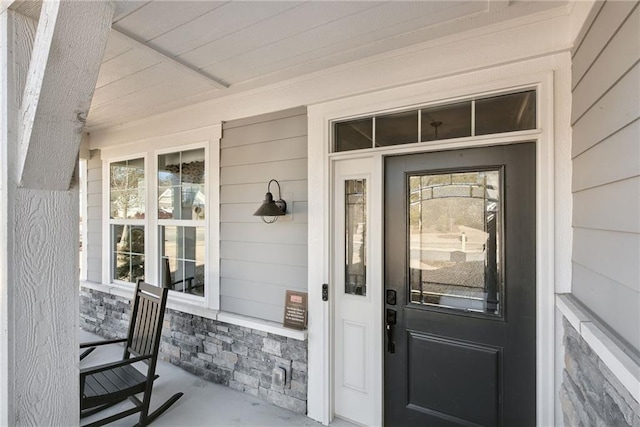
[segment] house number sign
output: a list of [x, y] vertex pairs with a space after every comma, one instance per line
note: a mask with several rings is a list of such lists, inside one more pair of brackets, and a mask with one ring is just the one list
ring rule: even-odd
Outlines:
[[307, 323], [307, 293], [288, 290], [286, 292], [284, 316], [284, 321], [283, 323], [284, 327], [301, 330], [306, 329]]

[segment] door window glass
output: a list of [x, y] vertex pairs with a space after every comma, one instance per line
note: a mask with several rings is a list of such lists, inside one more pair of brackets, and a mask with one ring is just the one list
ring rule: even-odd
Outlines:
[[412, 175], [408, 176], [409, 230], [408, 250], [409, 260], [410, 304], [436, 306], [501, 316], [503, 299], [501, 288], [501, 205], [500, 170], [491, 170], [427, 175]]
[[366, 295], [366, 235], [367, 221], [366, 208], [367, 204], [366, 199], [366, 179], [345, 180], [345, 293], [357, 295]]

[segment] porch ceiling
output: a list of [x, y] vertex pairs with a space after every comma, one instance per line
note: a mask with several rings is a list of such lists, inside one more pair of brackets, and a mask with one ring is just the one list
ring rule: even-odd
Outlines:
[[[87, 122], [88, 131], [128, 122], [195, 103], [236, 93], [275, 83], [393, 50], [558, 7], [566, 6], [568, 1], [517, 1], [511, 0], [429, 1], [154, 1], [119, 1]], [[27, 2], [20, 11], [38, 17], [32, 2]]]

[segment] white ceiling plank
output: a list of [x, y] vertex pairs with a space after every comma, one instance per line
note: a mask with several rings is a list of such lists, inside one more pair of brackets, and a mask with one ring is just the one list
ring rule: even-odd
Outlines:
[[147, 0], [148, 1], [127, 0], [123, 1], [121, 0], [115, 2], [116, 7], [112, 23], [116, 23], [138, 10], [152, 2]]
[[121, 31], [114, 27], [112, 34], [114, 38], [119, 38], [123, 41], [130, 44], [136, 51], [146, 53], [156, 57], [157, 60], [165, 62], [184, 72], [185, 73], [197, 78], [218, 89], [223, 89], [228, 87], [228, 85], [214, 76], [205, 74], [194, 68], [190, 65], [172, 57], [138, 40], [127, 34], [122, 33]]
[[[153, 66], [163, 61], [145, 50], [131, 48], [119, 55], [113, 57], [102, 63], [99, 76], [96, 84], [96, 88], [100, 88], [135, 73]], [[115, 35], [112, 29], [111, 38]]]
[[105, 53], [101, 62], [105, 62], [118, 56], [123, 54], [132, 48], [131, 46], [125, 43], [117, 37], [114, 37], [110, 35]]
[[149, 87], [160, 87], [168, 81], [182, 79], [191, 79], [195, 86], [199, 86], [206, 90], [208, 85], [197, 80], [191, 77], [185, 76], [183, 72], [164, 62], [160, 62], [150, 67], [144, 69], [96, 89], [94, 93], [92, 104], [92, 110], [100, 106], [116, 100], [119, 98], [141, 91]]
[[305, 32], [351, 15], [356, 14], [376, 6], [380, 2], [362, 1], [356, 2], [310, 2], [259, 22], [244, 29], [215, 40], [210, 43], [184, 53], [179, 57], [199, 67], [203, 68], [241, 54], [246, 53]]
[[[295, 77], [351, 62], [420, 44], [427, 42], [436, 43], [438, 39], [447, 41], [449, 37], [465, 37], [463, 33], [492, 25], [500, 25], [503, 29], [510, 28], [510, 25], [523, 25], [540, 21], [555, 16], [558, 6], [558, 2], [536, 2], [534, 11], [530, 3], [521, 4], [508, 8], [508, 16], [483, 13], [474, 13], [463, 19], [455, 19], [432, 26], [420, 28], [410, 32], [387, 37], [365, 45], [354, 43], [358, 40], [345, 41], [341, 50], [337, 52], [333, 51], [333, 46], [327, 46], [316, 50], [308, 49], [301, 55], [280, 60], [262, 68], [262, 74], [254, 78], [250, 75], [241, 76], [237, 72], [235, 77], [249, 79], [241, 83], [235, 82], [235, 87], [256, 87]], [[509, 20], [519, 18], [516, 24], [508, 24]], [[211, 72], [218, 72], [218, 68], [213, 66]], [[249, 71], [245, 66], [244, 71]]]
[[399, 6], [394, 2], [382, 4], [357, 15], [349, 16], [265, 47], [259, 50], [235, 57], [214, 66], [205, 68], [207, 72], [223, 72], [226, 78], [235, 83], [284, 68], [316, 58], [323, 58], [347, 50], [374, 43], [418, 29], [485, 11], [486, 3], [472, 1], [447, 3], [413, 2], [408, 6], [403, 3]]
[[[273, 1], [155, 1], [117, 1], [116, 27], [131, 40], [115, 35], [111, 37], [104, 60], [88, 124], [91, 129], [98, 129], [158, 114], [195, 103], [247, 93], [269, 85], [394, 51], [399, 52], [424, 43], [449, 43], [484, 27], [489, 31], [500, 31], [529, 23], [533, 24], [555, 17], [563, 8], [567, 14], [567, 1], [452, 0], [442, 1], [313, 1], [303, 2]], [[188, 81], [184, 94], [171, 89], [175, 78]], [[232, 86], [222, 89], [206, 83], [208, 78]], [[172, 94], [158, 98], [156, 92]], [[153, 102], [136, 98], [150, 96]], [[170, 64], [174, 69], [171, 73], [164, 63]], [[123, 98], [130, 104], [123, 107]]]
[[96, 118], [102, 117], [110, 119], [116, 117], [125, 122], [128, 121], [128, 116], [135, 115], [140, 111], [153, 108], [158, 105], [166, 104], [167, 102], [203, 92], [205, 90], [202, 84], [189, 79], [173, 79], [171, 80], [166, 80], [160, 83], [117, 98], [105, 104], [92, 108], [91, 114], [96, 116]]
[[176, 56], [208, 43], [216, 39], [232, 33], [299, 5], [301, 2], [281, 2], [259, 1], [257, 2], [230, 2], [198, 18], [191, 21], [186, 25], [181, 26], [150, 41], [149, 45], [166, 52], [170, 52]]
[[[153, 39], [193, 20], [215, 9], [224, 5], [227, 1], [181, 1], [178, 8], [175, 2], [171, 1], [154, 1], [130, 14], [117, 22], [117, 27], [129, 34], [135, 34], [137, 39], [145, 42]], [[148, 18], [152, 15], [153, 19]]]

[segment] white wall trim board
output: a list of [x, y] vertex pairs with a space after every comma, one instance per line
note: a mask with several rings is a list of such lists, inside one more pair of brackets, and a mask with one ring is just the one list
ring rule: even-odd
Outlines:
[[[302, 331], [286, 328], [277, 323], [236, 314], [207, 308], [203, 306], [199, 306], [192, 304], [186, 304], [178, 298], [173, 298], [177, 295], [170, 294], [167, 304], [167, 308], [230, 324], [244, 327], [302, 341], [307, 340], [307, 331]], [[79, 286], [89, 289], [120, 297], [132, 299], [133, 295], [133, 288], [129, 286], [116, 284], [107, 285], [99, 283], [85, 281], [81, 281]]]
[[632, 395], [637, 397], [640, 396], [640, 365], [620, 346], [616, 342], [607, 331], [599, 327], [590, 313], [585, 310], [575, 302], [575, 297], [571, 294], [558, 294], [555, 299], [557, 307], [574, 328], [589, 345], [592, 349]]
[[[332, 368], [328, 357], [331, 353], [331, 309], [329, 304], [321, 302], [321, 284], [330, 281], [329, 237], [331, 230], [329, 221], [331, 217], [329, 185], [332, 159], [343, 158], [338, 154], [329, 154], [329, 129], [332, 120], [488, 93], [526, 87], [538, 88], [539, 131], [517, 135], [506, 139], [501, 136], [485, 139], [468, 138], [429, 145], [388, 148], [382, 154], [437, 150], [498, 144], [517, 141], [537, 141], [537, 285], [537, 421], [540, 426], [556, 424], [555, 408], [558, 404], [555, 380], [555, 341], [556, 337], [554, 297], [556, 291], [570, 287], [571, 273], [570, 250], [571, 208], [570, 175], [557, 170], [563, 166], [554, 160], [568, 161], [570, 149], [569, 119], [570, 115], [570, 54], [567, 52], [425, 82], [310, 106], [308, 111], [309, 127], [309, 317], [309, 357], [308, 416], [327, 425], [333, 416], [331, 386]], [[344, 154], [344, 158], [354, 158], [374, 155], [375, 149], [370, 152]]]

